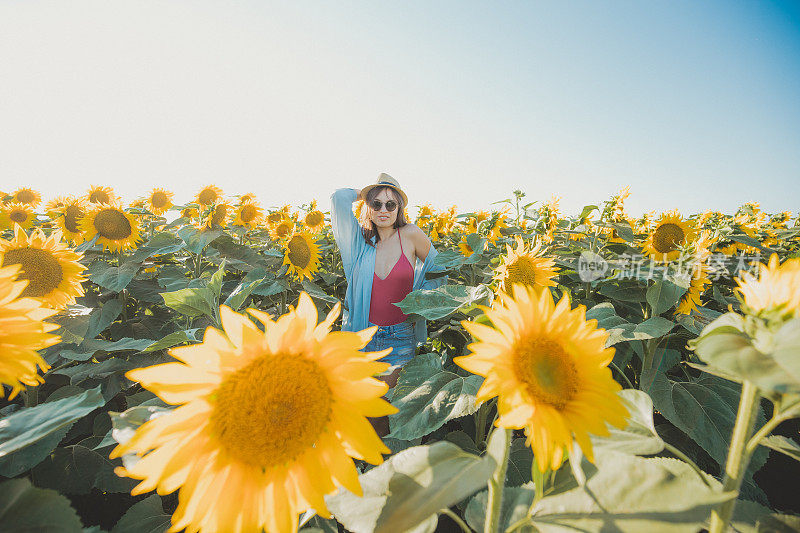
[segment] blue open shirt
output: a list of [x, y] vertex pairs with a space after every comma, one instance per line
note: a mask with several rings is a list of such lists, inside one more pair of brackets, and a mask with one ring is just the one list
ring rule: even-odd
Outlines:
[[[342, 331], [359, 331], [370, 327], [369, 317], [376, 251], [375, 247], [368, 245], [363, 236], [360, 225], [353, 213], [352, 205], [357, 199], [357, 192], [354, 188], [337, 189], [331, 197], [331, 218], [334, 237], [341, 254], [345, 274], [348, 282], [344, 305]], [[448, 280], [445, 276], [430, 280], [425, 280], [425, 275], [431, 268], [438, 253], [432, 245], [424, 262], [416, 257], [412, 290], [437, 288]], [[424, 343], [428, 339], [425, 319], [419, 319], [413, 322], [417, 345]]]

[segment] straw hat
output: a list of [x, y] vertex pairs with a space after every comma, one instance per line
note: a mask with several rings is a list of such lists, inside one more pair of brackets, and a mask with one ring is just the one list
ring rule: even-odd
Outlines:
[[397, 180], [385, 173], [381, 173], [374, 184], [371, 184], [365, 187], [361, 191], [362, 197], [366, 199], [368, 192], [375, 187], [389, 187], [397, 191], [401, 197], [403, 202], [403, 206], [408, 206], [408, 200], [406, 195], [401, 188]]

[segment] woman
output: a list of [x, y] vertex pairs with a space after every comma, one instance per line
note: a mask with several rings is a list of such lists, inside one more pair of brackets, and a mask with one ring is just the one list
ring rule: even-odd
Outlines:
[[[392, 347], [392, 352], [381, 360], [392, 364], [391, 372], [379, 378], [394, 388], [402, 366], [414, 357], [416, 346], [425, 342], [427, 335], [424, 320], [411, 321], [394, 303], [400, 301], [412, 290], [433, 288], [442, 284], [447, 278], [426, 280], [425, 275], [431, 268], [437, 253], [430, 240], [421, 229], [405, 220], [403, 210], [407, 203], [407, 197], [396, 180], [387, 174], [381, 173], [376, 182], [362, 189], [338, 189], [332, 196], [331, 220], [334, 236], [341, 255], [348, 284], [345, 297], [342, 329], [346, 331], [359, 331], [375, 325], [380, 327], [364, 350], [377, 351]], [[367, 222], [363, 228], [353, 214], [352, 204], [359, 199], [365, 200]]]

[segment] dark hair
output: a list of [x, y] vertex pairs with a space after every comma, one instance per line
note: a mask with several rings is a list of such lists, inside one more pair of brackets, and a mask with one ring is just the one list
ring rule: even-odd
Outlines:
[[375, 237], [376, 243], [380, 241], [380, 237], [375, 224], [368, 215], [371, 209], [372, 202], [382, 190], [389, 190], [396, 201], [398, 205], [397, 210], [398, 210], [396, 219], [393, 225], [394, 228], [398, 229], [404, 226], [408, 223], [405, 218], [404, 211], [405, 206], [400, 195], [391, 187], [373, 187], [367, 194], [365, 201], [364, 210], [362, 214], [362, 233], [367, 244], [372, 245], [372, 238]]

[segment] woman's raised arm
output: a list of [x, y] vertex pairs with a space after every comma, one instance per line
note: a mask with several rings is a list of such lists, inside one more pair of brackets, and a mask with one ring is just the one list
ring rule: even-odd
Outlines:
[[349, 188], [343, 188], [335, 191], [331, 197], [331, 221], [333, 233], [342, 258], [344, 269], [349, 279], [353, 263], [360, 249], [365, 243], [359, 222], [353, 214], [352, 205], [360, 196], [360, 190]]

